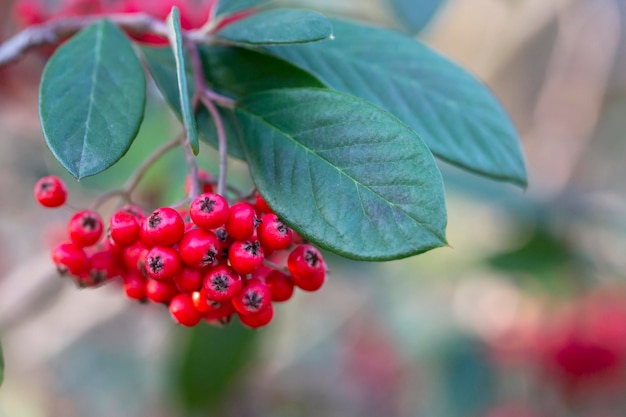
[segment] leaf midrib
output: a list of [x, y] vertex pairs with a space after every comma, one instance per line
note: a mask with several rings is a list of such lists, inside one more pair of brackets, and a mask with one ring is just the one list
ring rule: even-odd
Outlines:
[[104, 28], [104, 24], [101, 23], [96, 26], [96, 42], [94, 50], [94, 63], [91, 78], [91, 83], [89, 97], [89, 103], [86, 121], [85, 122], [85, 126], [78, 169], [79, 178], [82, 177], [83, 170], [83, 166], [82, 162], [86, 152], [87, 147], [88, 133], [90, 129], [90, 124], [92, 112], [95, 105], [95, 94], [99, 69], [99, 65], [101, 58], [102, 40]]

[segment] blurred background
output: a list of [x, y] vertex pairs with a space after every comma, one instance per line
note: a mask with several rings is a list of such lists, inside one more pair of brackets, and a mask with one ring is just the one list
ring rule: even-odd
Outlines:
[[[529, 175], [528, 190], [486, 180], [443, 164], [449, 212], [448, 238], [453, 248], [439, 249], [411, 259], [382, 263], [358, 263], [327, 255], [331, 274], [324, 288], [316, 294], [297, 293], [293, 300], [278, 307], [275, 321], [267, 328], [250, 332], [236, 323], [224, 329], [201, 326], [192, 330], [174, 326], [165, 308], [138, 305], [121, 296], [122, 288], [113, 284], [96, 291], [78, 291], [72, 283], [56, 277], [47, 252], [63, 235], [70, 210], [43, 211], [32, 199], [32, 186], [42, 174], [65, 175], [44, 144], [38, 120], [37, 86], [44, 59], [35, 53], [0, 73], [0, 332], [6, 364], [5, 382], [0, 391], [0, 416], [35, 417], [127, 416], [132, 417], [207, 416], [244, 416], [611, 417], [626, 416], [626, 144], [626, 0], [280, 0], [281, 5], [309, 7], [332, 15], [347, 16], [409, 32], [472, 72], [490, 86], [512, 116], [522, 136]], [[120, 185], [145, 153], [177, 132], [177, 122], [153, 89], [142, 132], [127, 156], [109, 172], [77, 183], [69, 178], [71, 204], [81, 208], [100, 192]], [[185, 169], [183, 154], [172, 152], [151, 170], [140, 192], [153, 203], [174, 201], [181, 196]], [[0, 40], [19, 29], [11, 11], [13, 1], [0, 0]], [[250, 186], [244, 166], [231, 163], [231, 177], [243, 187]], [[204, 148], [202, 165], [216, 173], [212, 150]]]

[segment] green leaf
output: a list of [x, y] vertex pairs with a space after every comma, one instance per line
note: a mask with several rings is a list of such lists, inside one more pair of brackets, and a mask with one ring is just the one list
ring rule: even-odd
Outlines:
[[317, 89], [286, 89], [263, 92], [247, 97], [239, 103], [236, 112], [242, 126], [244, 149], [253, 179], [258, 189], [278, 215], [313, 243], [349, 258], [368, 260], [383, 260], [400, 258], [420, 253], [445, 244], [446, 212], [442, 179], [432, 154], [416, 134], [392, 115], [361, 99], [331, 90]]
[[[178, 79], [176, 61], [171, 47], [150, 47], [142, 46], [141, 50], [148, 69], [154, 80], [157, 86], [163, 95], [166, 101], [178, 117], [182, 119], [182, 113], [180, 103], [180, 94], [178, 86]], [[193, 78], [193, 71], [188, 59], [185, 59], [185, 70], [187, 79]], [[194, 83], [187, 83], [187, 97], [193, 97], [195, 93], [195, 87]]]
[[303, 45], [296, 45], [270, 48], [271, 52], [315, 74], [329, 87], [359, 96], [379, 105], [405, 122], [419, 134], [437, 157], [448, 162], [479, 174], [525, 186], [526, 173], [518, 136], [506, 113], [488, 89], [464, 70], [410, 37], [388, 30], [332, 19], [335, 40]]
[[311, 74], [282, 59], [273, 56], [265, 52], [234, 47], [204, 46], [199, 49], [207, 82], [218, 92], [236, 97], [241, 97], [262, 91], [278, 88], [313, 87], [324, 87], [323, 83]]
[[392, 6], [393, 6], [397, 16], [412, 33], [418, 33], [427, 25], [446, 0], [421, 0], [417, 2], [413, 0], [391, 0]]
[[265, 3], [269, 2], [271, 0], [220, 0], [218, 6], [217, 11], [217, 15], [226, 15], [234, 13], [243, 10], [259, 7]]
[[[192, 101], [192, 96], [189, 95], [189, 84], [185, 53], [184, 49], [182, 31], [180, 21], [180, 14], [177, 7], [173, 7], [171, 12], [167, 19], [167, 22], [169, 30], [168, 34], [174, 55], [176, 64], [178, 92], [179, 92], [179, 105], [181, 105], [182, 118], [186, 129], [186, 133], [192, 150], [197, 155], [199, 151], [199, 146]], [[191, 77], [192, 81], [193, 84], [193, 77]]]
[[53, 154], [70, 173], [78, 179], [101, 172], [111, 166], [126, 153], [137, 133], [144, 115], [146, 84], [142, 66], [125, 34], [110, 22], [101, 20], [88, 27], [61, 46], [48, 62], [42, 77], [39, 95], [40, 118], [45, 139]]
[[332, 37], [332, 26], [329, 20], [319, 13], [307, 10], [289, 9], [276, 9], [258, 13], [229, 25], [217, 33], [216, 37], [225, 41], [240, 44], [265, 45], [302, 43], [318, 41]]
[[232, 323], [223, 328], [219, 328], [204, 326], [197, 326], [192, 329], [182, 329], [188, 338], [173, 358], [173, 376], [168, 379], [171, 383], [171, 391], [177, 395], [182, 405], [189, 411], [214, 410], [219, 408], [243, 370], [254, 358], [253, 354], [258, 333], [245, 328], [240, 323]]

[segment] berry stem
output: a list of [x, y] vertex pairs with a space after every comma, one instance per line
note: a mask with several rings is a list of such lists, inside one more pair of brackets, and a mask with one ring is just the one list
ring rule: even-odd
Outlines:
[[186, 137], [181, 135], [165, 143], [155, 150], [141, 165], [128, 180], [124, 186], [120, 189], [110, 191], [103, 194], [94, 200], [90, 208], [92, 210], [97, 210], [100, 206], [111, 198], [119, 196], [123, 198], [125, 202], [130, 202], [130, 196], [150, 167], [162, 156], [182, 143]]
[[165, 23], [145, 13], [134, 13], [130, 14], [118, 14], [98, 15], [54, 20], [38, 25], [31, 26], [18, 33], [0, 45], [0, 68], [20, 58], [29, 50], [46, 44], [54, 45], [84, 28], [97, 21], [106, 18], [121, 28], [138, 34], [149, 33], [160, 35], [166, 37], [168, 32]]
[[282, 272], [287, 274], [291, 274], [290, 273], [289, 269], [285, 266], [279, 265], [273, 262], [266, 259], [264, 259], [263, 262], [264, 265], [271, 268]]
[[200, 194], [200, 190], [198, 176], [198, 168], [195, 157], [190, 146], [188, 137], [186, 135], [184, 138], [183, 146], [191, 180], [189, 194], [188, 192], [188, 197], [191, 201]]
[[227, 168], [227, 161], [228, 157], [226, 136], [222, 119], [220, 113], [211, 99], [209, 95], [203, 94], [201, 97], [202, 102], [210, 113], [215, 122], [218, 138], [219, 160], [219, 175], [218, 180], [217, 193], [221, 195], [225, 195], [226, 188]]

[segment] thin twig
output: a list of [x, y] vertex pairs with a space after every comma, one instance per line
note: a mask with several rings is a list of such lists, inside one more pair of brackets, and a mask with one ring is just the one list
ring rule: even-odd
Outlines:
[[185, 154], [191, 180], [190, 185], [188, 196], [189, 199], [192, 200], [200, 194], [199, 189], [198, 168], [195, 157], [193, 153], [190, 145], [189, 138], [185, 135], [183, 143], [183, 147]]
[[154, 151], [142, 164], [127, 181], [122, 188], [110, 191], [101, 195], [95, 199], [91, 206], [91, 209], [95, 210], [101, 206], [105, 202], [114, 197], [119, 196], [123, 197], [126, 202], [130, 202], [130, 196], [150, 167], [161, 157], [166, 153], [182, 143], [185, 136], [180, 135], [175, 138], [165, 143]]
[[217, 193], [221, 195], [225, 194], [226, 187], [227, 167], [227, 160], [228, 158], [226, 137], [223, 122], [221, 116], [214, 103], [207, 96], [203, 94], [201, 98], [202, 101], [214, 120], [216, 127], [218, 139], [219, 163], [219, 172]]
[[167, 28], [165, 23], [145, 13], [135, 13], [131, 14], [112, 14], [104, 16], [87, 16], [50, 21], [39, 25], [30, 26], [10, 38], [0, 46], [0, 68], [18, 59], [31, 49], [48, 44], [56, 44], [97, 21], [105, 18], [121, 28], [136, 34], [150, 33], [167, 37]]
[[204, 89], [204, 95], [216, 104], [220, 106], [225, 108], [232, 109], [235, 107], [235, 101], [229, 97], [219, 94], [208, 88]]

